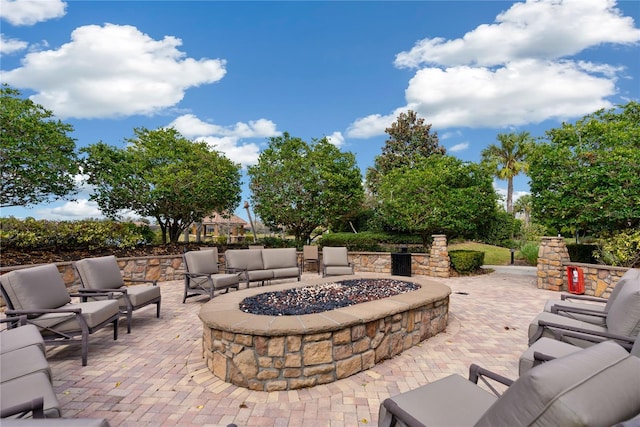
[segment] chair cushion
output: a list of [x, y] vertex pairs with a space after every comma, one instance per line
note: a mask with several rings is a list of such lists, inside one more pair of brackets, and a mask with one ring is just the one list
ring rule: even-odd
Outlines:
[[41, 372], [45, 373], [50, 381], [52, 376], [51, 370], [44, 354], [39, 346], [35, 345], [25, 347], [4, 353], [0, 355], [0, 382], [3, 383], [7, 381], [37, 372]]
[[300, 271], [298, 267], [290, 267], [288, 268], [283, 268], [273, 269], [273, 277], [274, 279], [283, 278], [287, 278], [298, 277], [300, 273]]
[[0, 404], [3, 409], [15, 406], [42, 396], [44, 400], [43, 408], [46, 417], [56, 418], [61, 416], [60, 406], [54, 392], [50, 382], [46, 374], [42, 372], [35, 372], [35, 373], [17, 378], [3, 383], [0, 389]]
[[351, 267], [347, 266], [326, 266], [325, 269], [325, 274], [334, 276], [339, 275], [349, 275], [353, 274], [353, 270]]
[[28, 324], [0, 332], [0, 354], [18, 349], [24, 347], [36, 345], [41, 349], [44, 354], [46, 352], [44, 341], [37, 327], [30, 324]]
[[11, 271], [0, 278], [14, 309], [49, 309], [61, 307], [70, 302], [71, 298], [68, 293], [64, 282], [57, 268], [54, 264], [49, 264], [40, 266]]
[[124, 286], [124, 280], [115, 256], [103, 256], [105, 257], [86, 258], [78, 261], [74, 264], [81, 280], [83, 286], [90, 289], [117, 289]]
[[[86, 320], [89, 328], [93, 328], [102, 324], [114, 316], [119, 316], [119, 306], [116, 299], [109, 300], [91, 301], [66, 305], [62, 308], [82, 308], [82, 315]], [[73, 313], [47, 313], [32, 320], [33, 323], [40, 327], [51, 327], [58, 331], [65, 332], [80, 331], [80, 326]], [[43, 336], [48, 335], [47, 331], [41, 330]]]
[[277, 269], [295, 267], [297, 268], [297, 253], [295, 248], [277, 248], [275, 249], [265, 249], [262, 251], [263, 269]]
[[212, 279], [214, 285], [214, 289], [223, 289], [236, 286], [239, 284], [239, 276], [236, 274], [216, 274], [211, 276], [211, 281]]
[[[560, 315], [546, 312], [542, 312], [530, 323], [528, 333], [529, 341], [529, 345], [533, 344], [533, 341], [540, 327], [538, 323], [541, 320], [551, 323], [572, 327], [576, 327], [593, 331], [606, 333], [608, 328], [601, 326], [592, 324], [587, 322], [583, 322]], [[581, 339], [565, 337], [564, 340], [565, 341], [583, 348], [591, 346], [595, 343], [591, 341], [586, 341]], [[547, 328], [545, 328], [542, 335], [538, 338], [545, 337], [554, 338], [554, 334]]]
[[346, 247], [323, 247], [323, 264], [327, 266], [348, 266], [348, 252]]
[[[553, 306], [558, 306], [598, 311], [604, 314], [605, 305], [601, 303], [590, 303], [570, 301], [564, 301], [555, 299], [551, 299], [546, 302], [544, 309], [545, 312], [551, 312]], [[600, 317], [577, 313], [569, 312], [558, 312], [563, 316], [586, 322], [602, 326], [606, 325], [604, 316]]]
[[[133, 285], [127, 287], [127, 293], [133, 306], [135, 307], [139, 307], [147, 304], [151, 301], [155, 300], [161, 297], [160, 286], [155, 286]], [[119, 303], [121, 307], [124, 302], [124, 298], [119, 298]]]
[[556, 358], [565, 356], [578, 351], [582, 348], [568, 343], [555, 340], [547, 337], [543, 337], [534, 343], [523, 353], [519, 359], [519, 376], [521, 376], [530, 369], [533, 368], [535, 363], [534, 354], [536, 352]]
[[616, 334], [635, 337], [640, 331], [640, 280], [632, 280], [626, 280], [626, 282], [612, 304], [607, 315], [606, 322], [609, 332]]
[[186, 267], [190, 273], [207, 274], [214, 274], [218, 273], [218, 253], [217, 248], [197, 251], [189, 251], [184, 254]]
[[225, 253], [226, 266], [230, 268], [252, 270], [263, 270], [262, 250], [258, 249], [248, 249], [246, 250], [227, 250]]
[[[496, 400], [496, 396], [459, 375], [451, 375], [415, 389], [390, 398], [400, 408], [427, 426], [472, 426], [480, 417]], [[391, 427], [391, 414], [384, 405], [380, 405], [378, 426]]]
[[608, 341], [542, 364], [528, 371], [506, 390], [504, 394], [488, 410], [475, 426], [515, 425], [528, 426], [557, 425], [605, 425], [609, 426], [632, 417], [640, 411], [640, 359], [631, 355], [617, 343]]
[[272, 270], [250, 270], [246, 272], [250, 282], [253, 281], [257, 281], [268, 280], [273, 279], [274, 275]]

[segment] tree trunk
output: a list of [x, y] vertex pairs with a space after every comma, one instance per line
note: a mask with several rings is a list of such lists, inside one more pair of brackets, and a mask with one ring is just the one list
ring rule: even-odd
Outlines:
[[513, 178], [508, 178], [507, 200], [507, 212], [513, 214], [513, 200], [512, 202], [513, 194]]

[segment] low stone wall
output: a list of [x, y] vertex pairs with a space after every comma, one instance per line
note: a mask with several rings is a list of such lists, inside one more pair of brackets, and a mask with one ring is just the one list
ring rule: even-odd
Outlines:
[[[287, 283], [261, 288], [251, 288], [218, 296], [203, 306], [199, 314], [203, 324], [203, 355], [210, 370], [220, 379], [238, 386], [261, 391], [291, 390], [332, 382], [370, 368], [377, 363], [394, 356], [445, 329], [447, 325], [450, 289], [445, 285], [425, 280], [412, 280], [422, 285], [419, 290], [400, 295], [316, 314], [296, 316], [260, 316], [242, 312], [238, 307], [243, 298], [261, 293], [326, 282], [326, 277], [304, 282]], [[337, 281], [341, 277], [331, 277]]]
[[584, 281], [584, 294], [599, 297], [608, 298], [622, 275], [626, 272], [628, 268], [603, 265], [579, 263], [571, 262], [563, 237], [543, 237], [541, 243], [538, 255], [537, 274], [537, 286], [541, 289], [568, 292], [567, 266], [571, 266], [583, 269]]

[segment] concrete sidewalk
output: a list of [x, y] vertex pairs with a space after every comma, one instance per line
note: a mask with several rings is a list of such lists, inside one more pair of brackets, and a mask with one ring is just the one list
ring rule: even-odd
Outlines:
[[467, 376], [469, 364], [476, 363], [511, 378], [517, 377], [517, 360], [527, 346], [527, 325], [543, 307], [547, 298], [560, 298], [558, 293], [536, 289], [534, 277], [509, 271], [511, 275], [498, 271], [486, 275], [437, 280], [451, 287], [449, 324], [446, 331], [371, 369], [333, 383], [300, 390], [275, 392], [259, 392], [233, 386], [216, 378], [204, 365], [201, 355], [201, 324], [197, 314], [207, 298], [193, 299], [182, 305], [183, 281], [162, 282], [162, 316], [158, 320], [152, 307], [134, 313], [132, 333], [128, 335], [123, 321], [119, 340], [113, 341], [108, 327], [91, 336], [88, 366], [81, 367], [79, 346], [48, 347], [48, 356], [53, 372], [55, 389], [65, 417], [102, 417], [108, 419], [112, 426], [225, 426], [233, 422], [240, 426], [369, 426], [377, 424], [379, 404], [385, 398], [420, 386], [453, 373]]

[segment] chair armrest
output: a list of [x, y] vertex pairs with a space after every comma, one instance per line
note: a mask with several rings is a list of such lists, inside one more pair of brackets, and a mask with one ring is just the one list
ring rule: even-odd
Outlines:
[[17, 316], [7, 317], [0, 319], [0, 323], [9, 323], [8, 328], [9, 329], [11, 329], [18, 326], [23, 326], [27, 324], [27, 316], [25, 315], [21, 315]]
[[[632, 345], [635, 341], [635, 337], [626, 336], [604, 332], [594, 331], [587, 329], [565, 325], [539, 320], [538, 325], [543, 329], [549, 329], [559, 341], [564, 336], [570, 336], [581, 339], [589, 340], [593, 340], [592, 338], [599, 337], [612, 340], [619, 341], [619, 343], [627, 346]], [[589, 336], [590, 338], [584, 337]]]
[[140, 279], [126, 278], [122, 280], [126, 281], [124, 282], [137, 283], [149, 283], [153, 285], [151, 286], [157, 286], [157, 280], [147, 279]]
[[607, 302], [607, 299], [599, 297], [585, 295], [563, 294], [562, 293], [561, 298], [562, 301], [575, 299], [576, 300], [591, 301], [605, 303]]
[[558, 305], [554, 304], [551, 308], [551, 313], [555, 314], [559, 314], [559, 312], [574, 313], [592, 316], [597, 317], [606, 318], [606, 314], [599, 310], [593, 310], [582, 308], [573, 307]]
[[5, 408], [0, 411], [0, 418], [4, 418], [12, 416], [19, 415], [20, 420], [22, 418], [30, 412], [33, 414], [33, 418], [36, 419], [45, 418], [44, 411], [44, 400], [41, 396], [30, 401], [19, 404], [11, 407]]
[[[425, 425], [419, 421], [406, 411], [400, 407], [397, 403], [390, 398], [386, 398], [382, 403], [382, 404], [392, 416], [394, 418], [400, 421], [408, 427], [425, 427]], [[397, 425], [397, 421], [395, 424], [392, 421], [392, 425]]]
[[485, 377], [502, 384], [508, 387], [514, 383], [514, 380], [507, 378], [494, 372], [481, 367], [475, 364], [471, 364], [469, 370], [469, 381], [473, 382], [474, 384], [478, 384], [478, 379], [482, 380], [485, 385], [498, 397], [501, 395], [485, 378]]
[[30, 315], [38, 315], [52, 313], [70, 313], [79, 314], [82, 312], [81, 308], [59, 308], [57, 309], [39, 309], [19, 310], [15, 310], [7, 309], [4, 313], [8, 316], [20, 316], [24, 315], [28, 317]]

